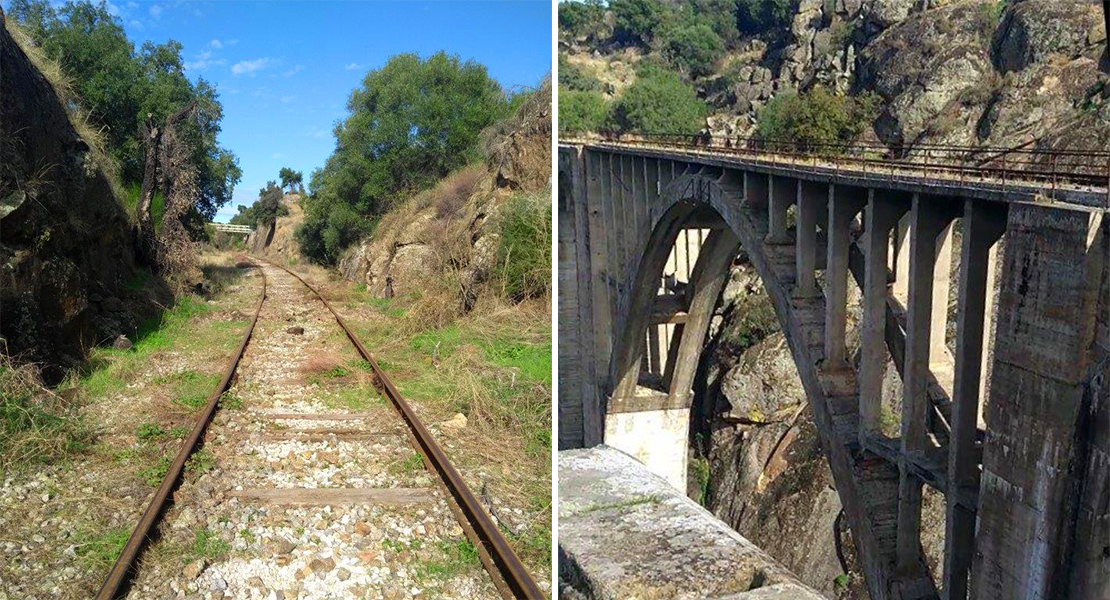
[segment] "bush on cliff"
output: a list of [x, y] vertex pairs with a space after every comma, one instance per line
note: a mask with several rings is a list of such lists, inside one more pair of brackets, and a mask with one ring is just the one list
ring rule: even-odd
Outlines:
[[604, 128], [609, 118], [609, 106], [600, 93], [562, 89], [559, 98], [559, 126], [561, 131], [598, 131]]
[[876, 116], [876, 100], [870, 95], [852, 97], [832, 92], [821, 86], [816, 86], [808, 92], [800, 94], [796, 92], [780, 93], [758, 112], [757, 135], [764, 140], [790, 141], [809, 146], [851, 143], [869, 126]]
[[657, 65], [649, 64], [638, 69], [637, 79], [614, 104], [611, 121], [612, 126], [615, 130], [632, 132], [693, 134], [702, 130], [708, 109], [705, 103], [697, 97], [695, 89], [681, 79], [678, 74]]

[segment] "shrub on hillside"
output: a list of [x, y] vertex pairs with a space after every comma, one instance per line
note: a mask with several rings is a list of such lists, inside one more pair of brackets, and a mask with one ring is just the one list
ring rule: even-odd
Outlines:
[[610, 0], [609, 8], [613, 15], [615, 24], [614, 36], [622, 42], [647, 46], [651, 43], [668, 16], [668, 9], [658, 0]]
[[715, 64], [724, 50], [724, 45], [721, 39], [707, 23], [695, 23], [668, 29], [661, 36], [662, 53], [668, 62], [689, 75], [696, 77], [707, 75], [713, 72]]
[[332, 202], [322, 197], [317, 201], [308, 204], [303, 222], [295, 231], [295, 237], [300, 247], [302, 254], [321, 264], [336, 264], [346, 248], [371, 232], [373, 222], [369, 219], [361, 216], [350, 206], [341, 202]]
[[558, 4], [558, 22], [560, 30], [575, 38], [595, 39], [602, 36], [605, 28], [605, 8], [600, 0], [586, 0], [582, 2], [562, 2]]
[[604, 129], [609, 117], [609, 105], [599, 92], [576, 91], [565, 89], [561, 89], [559, 97], [559, 125], [561, 131], [598, 131]]
[[587, 73], [580, 67], [565, 60], [564, 56], [560, 53], [558, 64], [559, 73], [558, 74], [559, 85], [570, 90], [585, 91], [602, 91], [602, 85], [598, 79]]
[[737, 0], [737, 15], [741, 30], [748, 33], [761, 33], [789, 27], [795, 10], [798, 4], [798, 0]]
[[725, 46], [732, 46], [740, 39], [740, 33], [738, 27], [738, 0], [689, 0], [689, 5], [698, 21], [709, 26], [720, 39]]
[[805, 145], [836, 144], [849, 143], [856, 139], [870, 124], [876, 116], [876, 100], [871, 94], [854, 97], [833, 93], [820, 85], [805, 93], [790, 92], [779, 94], [758, 112], [757, 131], [759, 137], [766, 140], [781, 140], [795, 142]]
[[645, 65], [638, 70], [637, 79], [614, 104], [610, 123], [613, 128], [620, 131], [659, 133], [697, 133], [702, 129], [708, 110], [706, 104], [697, 97], [695, 89], [681, 79], [678, 74], [656, 65]]
[[500, 223], [500, 239], [497, 258], [497, 273], [506, 295], [516, 301], [544, 296], [550, 293], [551, 279], [551, 247], [552, 241], [551, 196], [549, 191], [545, 194], [519, 194], [510, 199], [502, 208]]

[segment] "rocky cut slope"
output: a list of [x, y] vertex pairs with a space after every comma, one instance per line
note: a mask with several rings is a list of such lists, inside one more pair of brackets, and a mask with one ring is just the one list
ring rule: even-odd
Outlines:
[[485, 165], [473, 165], [449, 175], [434, 188], [405, 201], [385, 216], [372, 234], [346, 253], [340, 262], [339, 268], [344, 278], [364, 284], [375, 297], [387, 298], [416, 291], [432, 281], [445, 282], [456, 288], [464, 306], [469, 306], [492, 277], [501, 240], [497, 224], [501, 209], [509, 199], [522, 194], [550, 195], [551, 161], [551, 81], [546, 82], [512, 117], [492, 126], [482, 133], [486, 159]]
[[30, 42], [18, 42], [6, 24], [0, 28], [0, 153], [0, 328], [7, 354], [43, 365], [46, 379], [55, 379], [82, 357], [85, 349], [134, 329], [137, 323], [133, 288], [151, 283], [138, 275], [135, 258], [136, 241], [133, 226], [114, 189], [102, 150], [79, 135], [63, 98], [23, 48]]

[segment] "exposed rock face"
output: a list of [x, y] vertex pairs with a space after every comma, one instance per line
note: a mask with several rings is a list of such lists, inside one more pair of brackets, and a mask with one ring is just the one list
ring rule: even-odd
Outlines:
[[1104, 36], [1101, 11], [1098, 4], [1082, 0], [1025, 0], [1017, 3], [1006, 14], [997, 32], [994, 53], [995, 63], [1002, 72], [1017, 71], [1047, 60], [1054, 55], [1070, 59], [1078, 56], [1089, 47], [1102, 40]]
[[9, 353], [44, 364], [47, 379], [56, 377], [82, 357], [84, 349], [93, 344], [112, 342], [121, 332], [133, 330], [138, 318], [120, 297], [129, 298], [128, 283], [136, 279], [135, 239], [132, 227], [108, 180], [91, 157], [89, 145], [78, 135], [53, 87], [26, 56], [6, 28], [0, 27], [0, 63], [4, 93], [0, 94], [0, 226], [0, 315], [0, 328]]
[[253, 232], [246, 238], [245, 247], [249, 253], [259, 255], [275, 256], [289, 260], [301, 260], [301, 255], [295, 237], [295, 231], [303, 221], [303, 210], [300, 205], [301, 195], [293, 193], [283, 195], [282, 203], [288, 211], [286, 215], [278, 218], [273, 222], [259, 224]]

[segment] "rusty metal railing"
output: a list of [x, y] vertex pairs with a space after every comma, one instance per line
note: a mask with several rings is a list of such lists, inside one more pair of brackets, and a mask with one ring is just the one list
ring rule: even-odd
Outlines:
[[981, 182], [999, 184], [1003, 189], [1022, 186], [1042, 189], [1053, 198], [1057, 190], [1066, 188], [1107, 193], [1110, 199], [1110, 151], [1049, 150], [1032, 148], [1032, 141], [1017, 147], [967, 146], [923, 143], [891, 146], [870, 142], [824, 143], [701, 134], [645, 133], [581, 133], [567, 132], [559, 138], [566, 143], [599, 143], [675, 150], [686, 153], [711, 154], [781, 164], [814, 167], [827, 167], [835, 172], [852, 171], [871, 177], [900, 177], [933, 178], [964, 183]]

